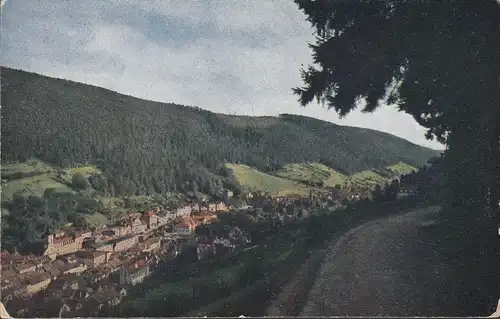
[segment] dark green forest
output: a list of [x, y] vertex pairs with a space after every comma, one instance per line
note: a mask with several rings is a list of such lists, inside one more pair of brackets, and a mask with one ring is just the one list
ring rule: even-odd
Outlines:
[[389, 134], [367, 129], [342, 126], [307, 117], [285, 114], [278, 117], [255, 117], [222, 115], [195, 107], [148, 101], [116, 93], [102, 88], [2, 67], [1, 72], [2, 128], [2, 163], [9, 163], [35, 158], [62, 167], [73, 167], [79, 164], [94, 164], [104, 172], [107, 195], [116, 196], [199, 190], [211, 195], [225, 186], [219, 170], [224, 162], [243, 163], [267, 172], [275, 170], [285, 164], [309, 161], [320, 162], [334, 169], [348, 174], [366, 169], [383, 167], [400, 161], [419, 167], [438, 152], [414, 144]]

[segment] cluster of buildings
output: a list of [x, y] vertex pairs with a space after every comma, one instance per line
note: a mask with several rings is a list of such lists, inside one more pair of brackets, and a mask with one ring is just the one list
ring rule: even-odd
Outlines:
[[[171, 211], [150, 210], [143, 213], [130, 213], [116, 223], [91, 230], [70, 228], [60, 229], [46, 236], [44, 248], [39, 254], [27, 255], [2, 253], [1, 272], [1, 299], [13, 317], [29, 315], [61, 317], [76, 316], [97, 316], [104, 308], [116, 306], [127, 294], [128, 287], [138, 284], [151, 274], [161, 261], [178, 254], [180, 250], [191, 251], [195, 260], [206, 259], [232, 252], [239, 247], [247, 247], [252, 244], [248, 235], [234, 226], [226, 238], [193, 236], [196, 227], [213, 222], [217, 218], [215, 213], [228, 212], [230, 208], [240, 208], [263, 207], [270, 203], [283, 207], [293, 204], [311, 204], [315, 198], [334, 200], [329, 193], [306, 196], [292, 195], [284, 197], [272, 196], [263, 192], [244, 194], [243, 202], [237, 201], [229, 191], [224, 197], [226, 203], [198, 204], [192, 203]], [[38, 302], [40, 309], [52, 309], [51, 313], [47, 314], [31, 312]], [[169, 233], [164, 229], [167, 225], [173, 227]]]
[[[88, 302], [94, 305], [92, 309], [98, 312], [105, 306], [113, 306], [118, 301], [105, 297], [116, 295], [110, 291], [118, 292], [127, 285], [134, 285], [144, 280], [163, 259], [167, 258], [169, 252], [176, 248], [179, 242], [171, 238], [162, 238], [154, 235], [139, 242], [127, 250], [118, 251], [104, 250], [91, 250], [83, 249], [73, 253], [56, 256], [54, 260], [51, 256], [45, 255], [41, 256], [2, 252], [1, 259], [1, 293], [2, 301], [8, 309], [15, 309], [14, 316], [23, 316], [28, 308], [33, 310], [33, 304], [27, 301], [39, 300], [41, 304], [46, 304], [56, 299], [66, 300], [70, 299], [68, 293], [72, 296], [80, 289], [85, 289]], [[58, 285], [66, 287], [74, 287], [61, 296]], [[106, 288], [105, 281], [110, 281], [111, 288]], [[86, 314], [92, 316], [95, 314]]]
[[116, 306], [127, 293], [127, 285], [134, 285], [143, 281], [153, 270], [164, 256], [162, 251], [152, 252], [133, 251], [122, 254], [109, 256], [109, 253], [78, 253], [57, 257], [55, 261], [46, 256], [39, 256], [2, 253], [2, 270], [1, 287], [2, 301], [12, 316], [60, 317], [63, 311], [64, 317], [73, 316], [97, 316], [103, 308]]
[[[38, 255], [26, 255], [2, 253], [1, 272], [1, 299], [13, 317], [26, 315], [30, 308], [29, 315], [33, 315], [32, 310], [36, 302], [40, 303], [40, 309], [47, 309], [49, 304], [52, 310], [66, 313], [62, 316], [97, 316], [105, 307], [114, 307], [127, 295], [127, 287], [140, 283], [154, 271], [160, 261], [179, 253], [180, 247], [193, 249], [193, 256], [197, 259], [206, 259], [218, 255], [224, 255], [240, 247], [252, 245], [249, 236], [235, 226], [226, 238], [192, 236], [198, 226], [213, 222], [217, 218], [216, 213], [227, 212], [230, 208], [223, 202], [210, 204], [190, 204], [171, 211], [150, 210], [143, 213], [130, 213], [116, 223], [92, 230], [70, 228], [60, 229], [46, 236], [45, 245]], [[299, 201], [306, 201], [310, 199], [297, 196], [291, 196], [274, 198], [263, 194], [248, 194], [245, 201], [257, 205], [263, 201], [287, 205]], [[167, 233], [164, 226], [172, 226], [172, 231]], [[229, 203], [232, 194], [228, 193], [225, 200]], [[61, 314], [52, 312], [48, 316], [61, 316]], [[187, 239], [190, 244], [184, 245]]]
[[228, 207], [223, 203], [217, 203], [215, 204], [195, 204], [187, 205], [176, 210], [163, 212], [158, 209], [148, 211], [143, 214], [137, 213], [130, 213], [124, 218], [113, 225], [108, 225], [93, 231], [77, 230], [73, 229], [67, 230], [59, 230], [54, 233], [47, 236], [45, 250], [43, 254], [54, 259], [59, 255], [74, 253], [81, 250], [104, 252], [116, 252], [125, 251], [137, 245], [148, 234], [176, 220], [182, 221], [174, 226], [174, 232], [185, 233], [193, 233], [195, 228], [200, 224], [204, 224], [216, 219], [215, 213], [228, 211]]
[[199, 225], [207, 224], [217, 219], [216, 215], [209, 213], [201, 215], [186, 217], [182, 219], [182, 221], [173, 226], [173, 233], [191, 234], [195, 231], [196, 227], [201, 226]]
[[253, 245], [249, 235], [241, 230], [237, 227], [233, 227], [228, 233], [227, 237], [222, 237], [196, 236], [196, 247], [197, 259], [209, 259], [213, 257], [218, 255], [223, 256], [236, 250], [236, 248], [244, 248]]
[[[24, 255], [1, 252], [1, 299], [7, 309], [14, 309], [13, 316], [23, 316], [27, 310], [33, 308], [33, 300], [39, 300], [43, 306], [51, 303], [60, 304], [59, 310], [68, 313], [92, 309], [88, 316], [95, 316], [104, 307], [116, 305], [126, 294], [125, 286], [138, 284], [148, 277], [161, 260], [166, 258], [174, 250], [177, 254], [179, 244], [187, 234], [192, 234], [198, 225], [207, 223], [215, 219], [215, 213], [228, 210], [224, 203], [203, 205], [193, 204], [182, 207], [174, 211], [161, 212], [158, 208], [144, 213], [131, 213], [115, 224], [91, 231], [82, 229], [60, 229], [51, 234], [47, 235], [43, 249], [39, 254]], [[177, 220], [182, 220], [174, 226], [174, 233], [167, 236], [161, 233], [163, 227]], [[58, 285], [62, 285], [67, 291], [61, 294]]]

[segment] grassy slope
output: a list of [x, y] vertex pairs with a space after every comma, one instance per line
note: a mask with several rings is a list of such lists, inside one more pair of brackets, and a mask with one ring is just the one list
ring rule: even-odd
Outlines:
[[[54, 188], [57, 192], [66, 193], [74, 193], [75, 191], [71, 186], [72, 175], [79, 173], [87, 177], [94, 174], [102, 174], [102, 172], [94, 166], [90, 165], [66, 169], [50, 165], [41, 161], [35, 159], [31, 159], [21, 163], [3, 164], [1, 168], [2, 178], [2, 184], [1, 195], [3, 204], [11, 201], [14, 194], [17, 193], [25, 197], [32, 196], [43, 197], [44, 193], [47, 188]], [[96, 201], [101, 202], [106, 210], [105, 214], [98, 212], [91, 214], [84, 214], [83, 217], [88, 225], [96, 226], [105, 224], [117, 219], [126, 211], [124, 198], [102, 196], [95, 193], [91, 196]], [[175, 193], [168, 193], [161, 196], [152, 196], [140, 195], [128, 196], [129, 207], [139, 207], [162, 206], [167, 202], [175, 205], [182, 200], [182, 195]], [[2, 207], [2, 216], [6, 216], [10, 213], [5, 207]]]
[[377, 184], [382, 184], [402, 174], [408, 173], [418, 169], [413, 166], [402, 162], [397, 163], [386, 167], [383, 171], [379, 170], [365, 170], [349, 175], [345, 175], [319, 163], [313, 163], [291, 164], [285, 166], [280, 170], [276, 172], [277, 176], [300, 182], [310, 182], [314, 183], [323, 182], [326, 187], [333, 187], [337, 184], [343, 185], [350, 184], [356, 186], [371, 186]]
[[53, 188], [58, 192], [73, 192], [71, 185], [72, 176], [77, 173], [87, 176], [94, 174], [101, 174], [101, 171], [94, 166], [83, 166], [75, 168], [67, 169], [56, 168], [52, 166], [37, 160], [31, 160], [21, 163], [3, 164], [1, 168], [2, 178], [2, 200], [7, 201], [11, 200], [13, 195], [17, 192], [25, 196], [35, 195], [33, 196], [43, 197], [44, 191], [48, 188]]
[[55, 170], [53, 167], [40, 161], [34, 160], [30, 160], [22, 163], [10, 164], [5, 164], [1, 166], [2, 179], [8, 178], [18, 173], [23, 174], [37, 173], [38, 174], [54, 172]]
[[278, 195], [283, 195], [296, 194], [305, 195], [309, 194], [309, 187], [306, 186], [291, 180], [267, 174], [245, 165], [228, 163], [224, 166], [230, 170], [233, 177], [241, 186], [241, 187], [247, 191], [263, 191]]
[[391, 180], [400, 176], [400, 175], [408, 173], [418, 169], [410, 165], [402, 162], [398, 162], [398, 163], [385, 167], [385, 170], [366, 170], [352, 174], [349, 178], [349, 182], [355, 186], [368, 187], [372, 187], [378, 184], [384, 184], [391, 181]]
[[46, 188], [55, 188], [57, 192], [72, 192], [71, 188], [64, 184], [59, 182], [53, 178], [48, 174], [43, 174], [32, 177], [18, 179], [8, 182], [2, 186], [2, 199], [8, 201], [13, 197], [14, 193], [20, 191], [21, 194], [25, 196], [33, 195], [35, 196], [42, 197]]
[[325, 165], [318, 163], [305, 163], [301, 164], [290, 164], [286, 165], [280, 170], [276, 172], [277, 176], [288, 179], [301, 182], [307, 182], [318, 183], [323, 182], [326, 187], [333, 187], [337, 184], [343, 185], [345, 181], [346, 176], [332, 169]]
[[226, 164], [225, 166], [230, 169], [235, 180], [245, 189], [250, 191], [261, 190], [282, 195], [289, 194], [297, 194], [306, 195], [309, 191], [309, 187], [299, 183], [318, 183], [323, 182], [325, 187], [334, 187], [336, 184], [371, 188], [378, 184], [384, 184], [400, 175], [416, 170], [416, 168], [408, 164], [401, 162], [387, 166], [384, 171], [365, 170], [347, 176], [336, 171], [325, 165], [318, 163], [310, 162], [299, 164], [288, 164], [276, 172], [276, 176], [264, 173], [245, 165], [237, 164]]
[[389, 180], [385, 177], [371, 170], [363, 170], [365, 171], [358, 172], [350, 176], [350, 181], [356, 186], [373, 186], [377, 184], [383, 184]]
[[408, 164], [402, 162], [398, 162], [398, 163], [388, 166], [386, 168], [398, 175], [409, 173], [415, 170], [417, 170], [417, 168]]

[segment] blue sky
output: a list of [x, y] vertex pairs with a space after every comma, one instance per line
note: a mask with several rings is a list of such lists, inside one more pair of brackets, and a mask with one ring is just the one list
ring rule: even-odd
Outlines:
[[366, 114], [356, 111], [341, 120], [334, 111], [312, 104], [303, 109], [290, 89], [302, 85], [299, 72], [301, 65], [307, 65], [311, 60], [311, 53], [306, 43], [314, 41], [311, 27], [292, 0], [257, 1], [233, 0], [174, 1], [164, 0], [7, 0], [2, 9], [2, 65], [103, 87], [123, 93], [151, 100], [197, 106], [217, 112], [232, 114], [261, 115], [276, 115], [282, 113], [293, 113], [314, 117], [343, 125], [372, 128], [394, 134], [421, 145], [442, 149], [443, 145], [424, 139], [424, 130], [410, 116], [397, 112], [393, 106], [385, 106], [373, 114]]

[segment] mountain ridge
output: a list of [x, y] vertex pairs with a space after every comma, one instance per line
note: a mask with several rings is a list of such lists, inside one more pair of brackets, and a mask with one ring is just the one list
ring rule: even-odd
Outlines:
[[199, 189], [209, 193], [231, 185], [235, 182], [221, 177], [218, 171], [225, 163], [244, 163], [264, 172], [275, 171], [287, 164], [317, 162], [345, 174], [380, 168], [401, 162], [414, 166], [421, 166], [431, 157], [438, 155], [439, 151], [418, 145], [385, 132], [336, 124], [313, 118], [285, 113], [278, 116], [238, 116], [212, 112], [196, 107], [150, 101], [95, 86], [2, 67], [2, 163], [21, 162], [33, 157], [61, 167], [75, 167], [81, 164], [91, 164], [100, 168], [107, 180], [106, 192], [114, 195], [159, 193], [170, 191]]
[[72, 80], [45, 75], [38, 73], [4, 66], [0, 66], [0, 70], [16, 71], [31, 75], [41, 76], [47, 78], [64, 81], [76, 85], [83, 85], [110, 93], [150, 103], [156, 103], [166, 105], [199, 109], [215, 114], [224, 116], [242, 118], [252, 118], [256, 119], [279, 118], [288, 115], [292, 115], [302, 117], [307, 119], [314, 120], [345, 128], [352, 128], [361, 130], [365, 130], [368, 132], [372, 131], [400, 138], [414, 145], [432, 150], [438, 152], [442, 152], [445, 150], [437, 149], [433, 149], [433, 148], [415, 143], [398, 136], [390, 133], [369, 128], [351, 125], [343, 125], [310, 116], [286, 113], [281, 113], [277, 115], [259, 115], [255, 116], [243, 114], [232, 114], [221, 112], [216, 112], [196, 106], [179, 104], [170, 102], [151, 100], [120, 92], [107, 88], [98, 86], [93, 84], [89, 84]]

